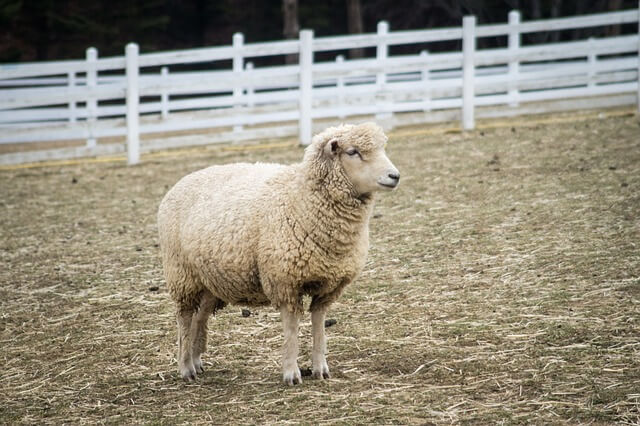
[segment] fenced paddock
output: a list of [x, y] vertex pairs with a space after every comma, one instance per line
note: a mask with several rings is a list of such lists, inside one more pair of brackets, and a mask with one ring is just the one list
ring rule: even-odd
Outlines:
[[[237, 307], [228, 307], [209, 322], [212, 334], [205, 360], [206, 373], [194, 384], [183, 384], [176, 371], [174, 311], [162, 280], [157, 244], [155, 213], [161, 197], [182, 175], [210, 164], [243, 161], [297, 162], [303, 153], [292, 138], [287, 146], [218, 146], [143, 156], [142, 164], [129, 168], [122, 162], [81, 161], [71, 166], [0, 169], [0, 358], [0, 424], [210, 424], [335, 423], [358, 424], [503, 423], [514, 424], [637, 424], [640, 420], [640, 217], [640, 125], [631, 108], [582, 114], [478, 122], [474, 132], [444, 131], [422, 126], [392, 132], [387, 152], [403, 175], [398, 191], [380, 196], [371, 222], [371, 254], [362, 276], [329, 311], [336, 324], [328, 330], [329, 360], [334, 378], [324, 383], [311, 380], [292, 388], [282, 387], [279, 369], [281, 330], [278, 314], [271, 308], [258, 309], [245, 319]], [[301, 327], [301, 368], [310, 367], [310, 321], [308, 313]]]
[[[522, 22], [517, 11], [511, 12], [505, 24], [478, 25], [474, 17], [465, 17], [462, 27], [411, 31], [392, 31], [384, 21], [378, 24], [377, 33], [334, 37], [315, 37], [310, 30], [301, 31], [299, 40], [245, 43], [242, 34], [234, 35], [232, 45], [170, 52], [140, 53], [135, 43], [127, 46], [125, 56], [101, 58], [95, 48], [87, 49], [86, 59], [43, 63], [0, 64], [0, 163], [4, 164], [110, 154], [127, 153], [129, 164], [138, 163], [140, 153], [185, 146], [298, 135], [303, 144], [310, 142], [312, 131], [329, 123], [372, 116], [387, 127], [460, 119], [463, 129], [473, 129], [475, 118], [492, 117], [638, 104], [640, 34], [637, 30], [640, 9], [601, 14]], [[558, 32], [586, 28], [603, 28], [602, 37], [560, 43], [522, 44], [523, 35], [544, 32]], [[277, 58], [298, 53], [300, 63], [287, 66], [257, 66], [266, 58]], [[373, 58], [346, 60], [342, 54], [352, 48], [376, 48]], [[457, 41], [463, 50], [429, 52], [429, 46], [446, 41]], [[477, 49], [477, 41], [488, 38], [501, 39], [503, 47]], [[424, 46], [417, 54], [392, 54], [391, 48]], [[185, 65], [198, 66], [200, 70], [184, 71]], [[215, 69], [201, 70], [209, 64], [216, 64]]]

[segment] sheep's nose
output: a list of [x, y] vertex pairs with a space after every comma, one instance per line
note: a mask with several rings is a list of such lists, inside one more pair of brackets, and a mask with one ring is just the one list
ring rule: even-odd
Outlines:
[[396, 181], [396, 183], [398, 182], [400, 178], [400, 174], [396, 172], [397, 173], [389, 173], [388, 176], [391, 179]]

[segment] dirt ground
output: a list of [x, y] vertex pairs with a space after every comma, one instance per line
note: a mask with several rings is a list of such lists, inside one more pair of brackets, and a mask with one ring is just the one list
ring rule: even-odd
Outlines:
[[[283, 387], [279, 368], [281, 337], [279, 315], [271, 308], [255, 309], [245, 318], [240, 307], [230, 306], [209, 321], [212, 336], [205, 357], [206, 374], [194, 384], [183, 383], [176, 373], [174, 308], [166, 293], [158, 253], [155, 215], [162, 196], [183, 175], [211, 164], [245, 161], [296, 162], [303, 152], [292, 144], [186, 150], [146, 156], [140, 166], [128, 167], [122, 162], [93, 162], [0, 170], [0, 424], [152, 423], [156, 424], [251, 423], [432, 424], [465, 423], [494, 424], [638, 424], [640, 414], [640, 125], [633, 113], [593, 114], [515, 119], [511, 122], [485, 122], [475, 131], [463, 134], [418, 127], [391, 132], [388, 154], [403, 175], [398, 191], [378, 197], [371, 225], [371, 251], [365, 271], [328, 313], [337, 323], [327, 330], [332, 380], [322, 382], [306, 378], [301, 386]], [[310, 367], [310, 318], [307, 314], [301, 327], [301, 368]]]

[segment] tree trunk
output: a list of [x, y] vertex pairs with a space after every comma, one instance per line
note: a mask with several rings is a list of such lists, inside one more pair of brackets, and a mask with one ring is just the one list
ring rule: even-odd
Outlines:
[[[531, 6], [531, 16], [532, 20], [540, 20], [542, 17], [541, 4], [541, 0], [531, 0], [530, 4]], [[531, 34], [531, 36], [536, 43], [541, 43], [545, 42], [548, 35], [548, 31], [544, 33]]]
[[[617, 11], [621, 10], [622, 6], [622, 0], [608, 0], [608, 5], [607, 11]], [[615, 36], [620, 35], [621, 28], [619, 24], [615, 25], [610, 26], [612, 27], [607, 27], [606, 35], [611, 36]]]
[[[582, 15], [586, 13], [588, 9], [584, 2], [578, 1], [579, 2], [575, 2], [575, 15]], [[573, 34], [572, 39], [575, 40], [579, 40], [583, 38], [584, 36], [583, 37], [584, 32], [589, 30], [591, 29], [585, 29], [575, 28], [577, 29], [573, 30]]]
[[[562, 8], [562, 0], [554, 0], [551, 4], [551, 17], [552, 19], [557, 18], [560, 16], [560, 12]], [[558, 42], [560, 38], [560, 32], [558, 31], [553, 31], [551, 35], [551, 42]]]
[[[298, 8], [298, 0], [282, 0], [283, 22], [283, 34], [285, 39], [294, 39], [298, 38], [299, 31]], [[289, 64], [298, 63], [298, 55], [296, 54], [285, 55], [285, 63]]]
[[[347, 7], [348, 29], [349, 34], [359, 34], [363, 32], [363, 22], [361, 10], [361, 4], [360, 0], [346, 0]], [[364, 55], [364, 49], [359, 48], [349, 50], [349, 56], [352, 58], [362, 58]]]
[[196, 12], [196, 26], [197, 30], [195, 35], [196, 41], [196, 46], [205, 46], [206, 44], [205, 39], [206, 41], [206, 16], [207, 18], [205, 0], [198, 0], [195, 2]]

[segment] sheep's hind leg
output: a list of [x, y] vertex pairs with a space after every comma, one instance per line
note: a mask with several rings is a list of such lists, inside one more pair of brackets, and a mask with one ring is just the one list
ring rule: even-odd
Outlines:
[[330, 378], [329, 368], [326, 359], [326, 347], [325, 324], [326, 307], [319, 307], [311, 311], [312, 321], [313, 349], [312, 350], [312, 374], [315, 379], [326, 379]]
[[301, 384], [302, 382], [300, 370], [297, 363], [297, 359], [299, 350], [298, 341], [298, 329], [300, 317], [300, 313], [291, 311], [284, 305], [280, 308], [284, 334], [283, 357], [282, 367], [283, 367], [283, 382], [288, 385]]
[[192, 361], [197, 374], [202, 374], [204, 371], [201, 356], [206, 350], [207, 344], [207, 322], [210, 316], [218, 309], [223, 307], [224, 303], [213, 295], [210, 291], [204, 290], [200, 296], [200, 300], [197, 311], [193, 315], [191, 326], [192, 352]]
[[196, 379], [196, 372], [192, 358], [192, 337], [190, 332], [192, 320], [194, 315], [194, 308], [191, 306], [186, 306], [178, 304], [177, 318], [178, 330], [178, 366], [179, 372], [183, 379], [188, 381], [192, 381]]

